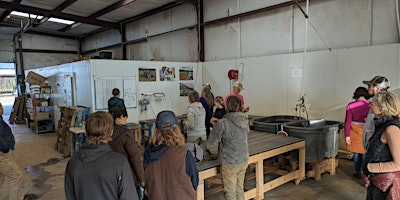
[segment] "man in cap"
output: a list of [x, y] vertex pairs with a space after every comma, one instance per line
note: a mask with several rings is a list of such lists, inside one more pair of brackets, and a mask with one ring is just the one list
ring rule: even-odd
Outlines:
[[244, 90], [244, 88], [241, 82], [237, 81], [233, 84], [233, 89], [232, 93], [228, 94], [225, 99], [225, 103], [227, 101], [228, 97], [232, 96], [236, 96], [241, 100], [243, 109], [242, 111], [244, 112], [248, 112], [249, 111], [249, 107], [244, 107], [244, 97], [240, 94], [241, 90]]
[[[390, 82], [389, 81], [386, 77], [382, 76], [375, 76], [372, 80], [368, 81], [363, 81], [363, 83], [368, 85], [368, 92], [370, 96], [371, 97], [372, 97], [376, 94], [382, 91], [387, 91], [390, 86]], [[374, 120], [375, 116], [370, 109], [363, 131], [362, 140], [365, 150], [369, 149], [368, 148], [368, 142], [370, 138], [371, 138], [375, 131], [375, 127]]]

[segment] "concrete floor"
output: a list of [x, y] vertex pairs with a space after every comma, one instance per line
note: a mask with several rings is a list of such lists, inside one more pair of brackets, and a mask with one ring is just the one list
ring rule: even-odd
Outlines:
[[[69, 159], [64, 157], [59, 153], [55, 149], [57, 138], [56, 133], [35, 134], [25, 125], [15, 125], [10, 125], [16, 138], [16, 150], [12, 153], [17, 163], [23, 171], [29, 186], [29, 193], [34, 194], [30, 200], [36, 199], [47, 200], [64, 200], [63, 180], [65, 167]], [[317, 182], [312, 179], [308, 179], [301, 181], [297, 187], [292, 181], [265, 193], [265, 199], [274, 200], [289, 200], [293, 199], [302, 200], [334, 200], [338, 199], [343, 200], [352, 200], [365, 199], [366, 195], [366, 189], [361, 186], [360, 180], [353, 178], [353, 165], [352, 161], [344, 159], [339, 159], [339, 167], [337, 168], [336, 175], [332, 176], [327, 173], [323, 174], [320, 182]], [[221, 192], [205, 198], [209, 200], [220, 200], [224, 199], [222, 191]], [[245, 183], [245, 187], [251, 187], [256, 184], [253, 180]], [[7, 122], [9, 118], [7, 111], [3, 117]]]

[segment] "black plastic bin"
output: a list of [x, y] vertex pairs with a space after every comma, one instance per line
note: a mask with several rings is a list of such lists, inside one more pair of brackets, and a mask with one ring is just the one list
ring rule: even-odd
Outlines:
[[303, 118], [298, 116], [282, 115], [276, 115], [274, 116], [270, 116], [259, 118], [253, 119], [253, 124], [254, 130], [263, 132], [272, 133], [277, 133], [277, 132], [282, 130], [280, 126], [286, 123], [303, 120], [306, 120]]
[[336, 156], [338, 152], [339, 134], [339, 130], [343, 128], [342, 123], [337, 121], [323, 120], [316, 123], [310, 125], [310, 121], [304, 121], [300, 121], [287, 123], [283, 125], [284, 131], [290, 136], [296, 137], [300, 138], [305, 139], [306, 145], [306, 162], [310, 163], [322, 161], [323, 159], [332, 157]]

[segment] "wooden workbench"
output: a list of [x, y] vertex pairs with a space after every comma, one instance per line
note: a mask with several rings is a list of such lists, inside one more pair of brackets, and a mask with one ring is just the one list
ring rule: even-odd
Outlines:
[[[257, 200], [264, 199], [264, 193], [270, 190], [290, 181], [295, 180], [297, 186], [305, 177], [305, 142], [303, 139], [289, 136], [281, 136], [274, 134], [264, 133], [266, 132], [251, 131], [248, 136], [249, 156], [248, 165], [253, 164], [255, 167], [255, 171], [256, 187], [245, 192], [245, 199], [255, 198]], [[274, 179], [268, 182], [264, 183], [264, 160], [293, 150], [299, 150], [299, 166], [297, 170], [290, 172], [279, 170], [280, 177]], [[199, 171], [199, 185], [197, 191], [197, 200], [204, 200], [205, 179], [215, 176], [219, 173], [220, 161], [218, 160], [214, 160], [210, 161], [202, 161], [196, 165]]]

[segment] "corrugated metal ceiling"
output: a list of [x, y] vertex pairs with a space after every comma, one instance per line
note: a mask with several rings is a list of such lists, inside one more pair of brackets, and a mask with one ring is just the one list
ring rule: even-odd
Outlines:
[[[84, 37], [100, 30], [109, 29], [119, 29], [121, 24], [153, 14], [185, 3], [197, 4], [197, 0], [0, 0], [0, 35], [11, 35], [13, 36], [22, 32], [36, 32], [65, 37]], [[56, 18], [74, 21], [74, 23], [70, 25], [49, 21], [50, 18]], [[23, 17], [12, 14], [12, 11], [16, 11], [31, 14], [31, 17]], [[32, 14], [44, 17], [32, 17]]]

